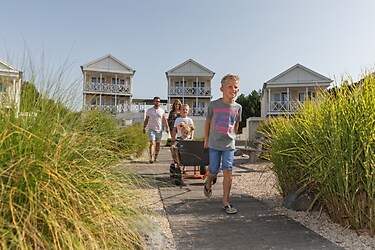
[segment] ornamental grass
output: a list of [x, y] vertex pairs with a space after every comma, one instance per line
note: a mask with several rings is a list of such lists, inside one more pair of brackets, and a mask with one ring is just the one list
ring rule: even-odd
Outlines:
[[108, 115], [100, 112], [78, 113], [67, 109], [62, 98], [57, 101], [45, 97], [29, 85], [24, 83], [21, 100], [21, 110], [19, 111], [14, 107], [0, 108], [0, 249], [143, 249], [145, 245], [139, 230], [140, 221], [143, 217], [142, 198], [137, 188], [140, 183], [140, 178], [126, 169], [121, 173], [110, 171], [112, 166], [125, 158], [143, 151], [147, 144], [147, 138], [143, 135], [141, 127], [136, 125], [122, 128]]
[[278, 185], [283, 195], [299, 189], [304, 190], [312, 190], [317, 194], [316, 199], [326, 207], [331, 217], [345, 227], [351, 227], [358, 232], [362, 230], [368, 230], [373, 237], [375, 233], [375, 80], [372, 73], [358, 83], [344, 82], [340, 86], [319, 94], [319, 98], [302, 106], [299, 113], [292, 117], [284, 117], [272, 119], [262, 125], [260, 131], [267, 139], [266, 147], [269, 151], [268, 158], [273, 164], [273, 169], [278, 178]]

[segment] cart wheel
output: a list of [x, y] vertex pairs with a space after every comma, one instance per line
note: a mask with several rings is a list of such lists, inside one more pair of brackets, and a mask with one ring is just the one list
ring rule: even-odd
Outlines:
[[200, 175], [205, 175], [206, 173], [206, 166], [200, 166]]

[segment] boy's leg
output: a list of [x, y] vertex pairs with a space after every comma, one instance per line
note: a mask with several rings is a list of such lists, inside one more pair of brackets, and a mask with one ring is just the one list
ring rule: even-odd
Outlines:
[[210, 194], [211, 192], [212, 184], [213, 180], [217, 177], [217, 175], [220, 171], [221, 151], [216, 150], [211, 148], [209, 148], [209, 165], [210, 165], [207, 176], [206, 178], [207, 178], [204, 188], [205, 188], [205, 192], [208, 192], [206, 191], [207, 189]]
[[226, 151], [223, 151], [222, 157], [223, 177], [224, 175], [223, 186], [223, 205], [226, 206], [230, 204], [229, 199], [232, 182], [232, 171], [234, 156], [234, 150], [230, 150]]
[[232, 170], [223, 169], [223, 205], [226, 206], [230, 204], [229, 199], [230, 192], [232, 183]]

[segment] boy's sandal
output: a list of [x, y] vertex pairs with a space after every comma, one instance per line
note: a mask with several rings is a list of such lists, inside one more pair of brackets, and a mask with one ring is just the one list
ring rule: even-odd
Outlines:
[[237, 213], [237, 209], [230, 204], [227, 204], [229, 205], [223, 207], [223, 208], [227, 214], [233, 214]]
[[208, 178], [206, 178], [206, 180], [204, 184], [204, 193], [206, 197], [211, 197], [212, 195], [212, 189], [208, 190], [207, 185], [206, 187], [208, 180]]

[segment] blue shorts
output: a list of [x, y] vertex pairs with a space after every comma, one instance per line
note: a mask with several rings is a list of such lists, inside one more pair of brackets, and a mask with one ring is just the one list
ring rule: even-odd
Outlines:
[[213, 174], [217, 174], [222, 170], [220, 169], [232, 170], [234, 157], [234, 150], [228, 150], [222, 151], [209, 148], [209, 165], [210, 165], [209, 169], [209, 173]]
[[160, 142], [162, 137], [162, 131], [160, 131], [150, 130], [149, 128], [148, 133], [149, 140], [150, 142], [153, 141]]

